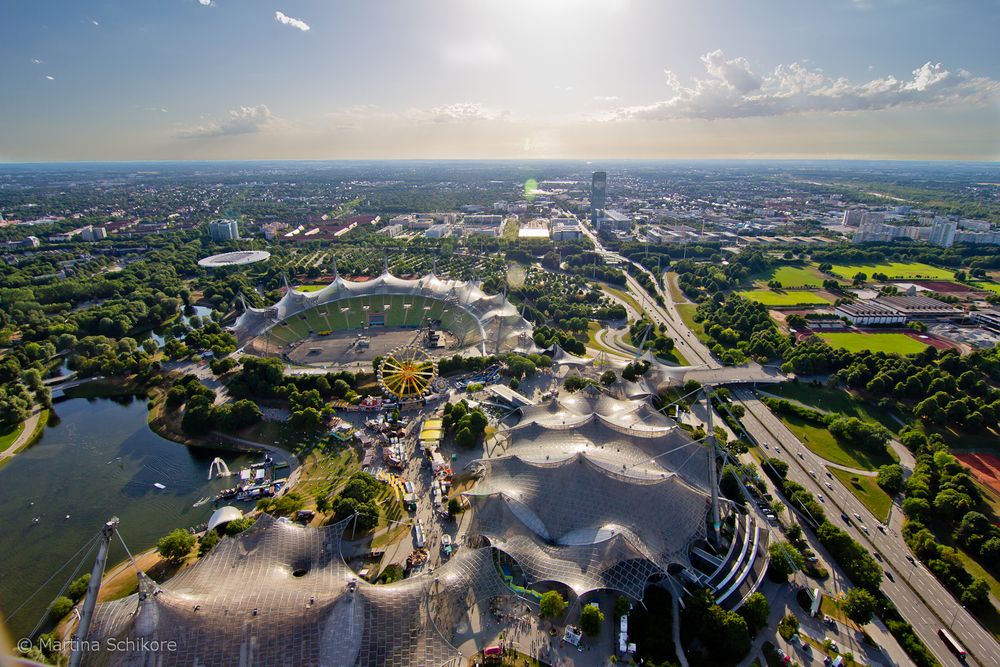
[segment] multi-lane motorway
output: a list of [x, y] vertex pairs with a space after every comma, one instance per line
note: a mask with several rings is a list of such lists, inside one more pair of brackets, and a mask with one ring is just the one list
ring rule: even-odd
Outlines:
[[[746, 410], [743, 423], [748, 433], [764, 447], [767, 455], [780, 458], [789, 464], [789, 477], [822, 498], [828, 518], [881, 558], [884, 575], [882, 588], [923, 641], [944, 665], [962, 664], [936, 634], [941, 627], [948, 628], [970, 654], [964, 664], [988, 666], [1000, 665], [1000, 646], [991, 634], [980, 625], [919, 561], [910, 561], [911, 554], [901, 537], [902, 513], [895, 507], [884, 533], [867, 508], [835, 479], [828, 477], [823, 461], [809, 451], [756, 396], [754, 392], [745, 386], [734, 388], [733, 396]], [[722, 366], [688, 328], [673, 307], [669, 296], [654, 278], [657, 291], [668, 307], [662, 309], [633, 276], [626, 274], [629, 289], [657, 324], [664, 324], [680, 352], [690, 363], [704, 366], [706, 371], [719, 371]], [[602, 255], [624, 261], [628, 260], [606, 250], [594, 233], [583, 223], [582, 228]], [[842, 518], [842, 514], [849, 517], [850, 526]], [[749, 379], [737, 377], [737, 382]]]

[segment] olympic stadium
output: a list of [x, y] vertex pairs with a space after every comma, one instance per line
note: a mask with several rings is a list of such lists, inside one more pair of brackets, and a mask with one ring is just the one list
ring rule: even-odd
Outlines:
[[231, 327], [245, 353], [284, 357], [290, 362], [305, 365], [327, 365], [371, 360], [397, 347], [419, 343], [433, 354], [485, 355], [502, 352], [534, 350], [531, 325], [503, 295], [487, 295], [476, 282], [443, 279], [431, 274], [418, 279], [402, 279], [386, 271], [375, 279], [362, 281], [347, 280], [338, 275], [331, 283], [316, 291], [302, 292], [289, 288], [278, 302], [267, 308], [246, 307]]
[[[463, 666], [510, 628], [488, 621], [489, 611], [502, 600], [519, 608], [536, 608], [541, 590], [563, 591], [573, 611], [602, 593], [622, 594], [640, 604], [649, 586], [664, 586], [682, 604], [686, 593], [706, 587], [723, 607], [737, 609], [761, 582], [767, 567], [767, 532], [754, 515], [712, 493], [713, 452], [644, 400], [616, 399], [592, 389], [521, 410], [519, 421], [486, 441], [482, 455], [471, 466], [473, 484], [461, 493], [471, 506], [456, 533], [457, 552], [437, 569], [420, 571], [392, 584], [376, 585], [362, 579], [344, 560], [345, 530], [351, 519], [317, 529], [261, 517], [252, 529], [225, 539], [194, 565], [159, 585], [141, 575], [137, 594], [99, 605], [89, 639], [173, 642], [178, 650], [156, 654], [105, 652], [88, 657], [87, 664], [144, 665], [250, 665]], [[717, 537], [713, 523], [715, 501], [721, 518]]]

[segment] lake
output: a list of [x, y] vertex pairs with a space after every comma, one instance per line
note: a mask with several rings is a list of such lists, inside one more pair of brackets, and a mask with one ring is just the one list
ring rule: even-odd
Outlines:
[[[41, 439], [0, 468], [0, 595], [0, 610], [14, 639], [31, 630], [80, 559], [73, 560], [61, 574], [54, 574], [113, 516], [120, 517], [119, 531], [132, 554], [150, 548], [158, 538], [175, 528], [196, 526], [208, 520], [214, 508], [210, 498], [233, 480], [207, 480], [211, 460], [219, 454], [234, 471], [262, 457], [192, 448], [158, 437], [148, 426], [145, 399], [74, 399], [55, 404], [60, 424], [46, 429]], [[108, 567], [126, 558], [119, 542], [112, 551]], [[40, 591], [13, 618], [9, 616], [34, 591]], [[92, 551], [79, 573], [89, 572], [94, 558]], [[161, 491], [154, 483], [166, 485]]]

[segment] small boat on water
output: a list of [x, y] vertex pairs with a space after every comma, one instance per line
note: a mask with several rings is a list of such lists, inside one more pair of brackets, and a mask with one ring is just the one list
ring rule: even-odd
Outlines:
[[166, 486], [160, 483], [155, 483], [152, 485], [158, 489], [162, 490], [166, 488]]

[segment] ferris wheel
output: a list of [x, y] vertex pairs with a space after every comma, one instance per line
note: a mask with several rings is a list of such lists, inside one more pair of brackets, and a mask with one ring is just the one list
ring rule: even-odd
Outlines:
[[381, 362], [378, 373], [378, 382], [384, 392], [400, 399], [419, 396], [426, 393], [437, 376], [437, 365], [433, 358], [424, 351], [415, 347], [407, 346], [393, 350]]

